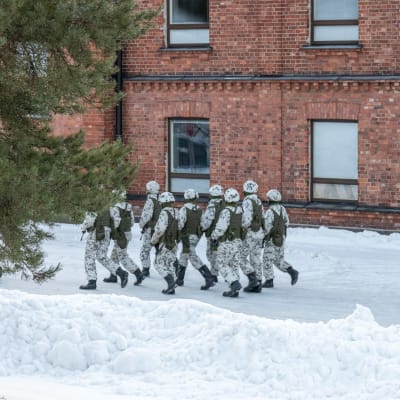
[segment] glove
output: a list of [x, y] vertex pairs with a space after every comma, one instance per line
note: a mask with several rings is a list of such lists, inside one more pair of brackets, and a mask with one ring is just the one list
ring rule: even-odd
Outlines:
[[211, 239], [211, 249], [212, 251], [216, 251], [218, 249], [219, 241], [215, 239]]

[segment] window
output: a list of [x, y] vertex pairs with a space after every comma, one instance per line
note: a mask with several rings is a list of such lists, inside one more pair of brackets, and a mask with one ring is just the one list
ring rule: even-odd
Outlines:
[[358, 0], [313, 0], [312, 15], [312, 44], [322, 45], [327, 44], [358, 44]]
[[209, 30], [208, 7], [208, 0], [167, 0], [168, 8], [168, 30], [167, 47], [194, 47], [209, 46]]
[[196, 190], [200, 193], [208, 193], [209, 185], [209, 150], [210, 146], [209, 125], [208, 120], [171, 119], [169, 122], [170, 137], [169, 158], [169, 185], [170, 191], [174, 192], [183, 193], [186, 189], [191, 188]]
[[331, 122], [323, 121], [312, 121], [312, 200], [343, 201], [357, 202], [358, 198], [358, 122], [336, 121]]

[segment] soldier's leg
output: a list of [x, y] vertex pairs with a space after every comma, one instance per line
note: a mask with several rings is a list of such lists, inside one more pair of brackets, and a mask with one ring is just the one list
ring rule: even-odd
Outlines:
[[210, 266], [210, 271], [213, 277], [215, 282], [218, 282], [218, 278], [219, 268], [216, 261], [217, 257], [217, 249], [213, 249], [212, 243], [210, 238], [207, 238], [207, 241], [206, 256], [209, 262]]
[[121, 280], [121, 287], [124, 288], [128, 281], [128, 272], [123, 270], [114, 262], [107, 256], [107, 253], [110, 241], [109, 237], [106, 233], [106, 238], [100, 241], [97, 241], [97, 249], [96, 258], [111, 274], [119, 276]]
[[154, 266], [156, 270], [160, 275], [167, 283], [168, 287], [161, 292], [167, 294], [175, 294], [175, 275], [174, 270], [175, 272], [174, 262], [176, 258], [176, 252], [169, 250], [165, 247], [162, 247], [156, 256], [155, 262]]
[[148, 277], [151, 266], [151, 263], [150, 254], [152, 246], [151, 243], [151, 230], [152, 229], [149, 228], [145, 229], [142, 235], [142, 244], [140, 252], [140, 258], [144, 275]]
[[256, 275], [257, 280], [262, 281], [262, 239], [257, 238], [253, 238], [250, 242], [249, 244], [250, 250], [249, 255], [250, 263]]
[[249, 236], [249, 232], [246, 236], [246, 238], [242, 241], [241, 245], [240, 256], [240, 267], [242, 271], [246, 276], [250, 273], [254, 272], [252, 267], [249, 262], [250, 246], [251, 239]]
[[189, 238], [189, 245], [190, 243], [189, 252], [189, 259], [193, 267], [197, 270], [198, 270], [202, 267], [204, 263], [201, 260], [197, 253], [196, 248], [198, 244], [199, 240], [198, 236], [196, 235], [190, 235]]
[[264, 250], [262, 266], [263, 266], [263, 271], [264, 277], [267, 281], [269, 280], [273, 280], [274, 278], [274, 273], [273, 266], [277, 257], [277, 253], [276, 246], [273, 245], [271, 241], [269, 241], [265, 246]]
[[93, 280], [97, 281], [96, 260], [96, 241], [94, 236], [90, 234], [89, 235], [86, 242], [84, 260], [85, 270], [87, 278], [88, 281]]

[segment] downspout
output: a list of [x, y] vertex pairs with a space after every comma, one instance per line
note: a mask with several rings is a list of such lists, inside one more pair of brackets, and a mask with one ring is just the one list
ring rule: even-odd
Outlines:
[[[115, 110], [115, 140], [123, 141], [122, 122], [122, 99], [120, 99], [116, 105]], [[118, 70], [115, 75], [116, 85], [115, 90], [118, 95], [122, 90], [122, 50], [117, 50], [117, 57], [115, 65], [117, 66]]]

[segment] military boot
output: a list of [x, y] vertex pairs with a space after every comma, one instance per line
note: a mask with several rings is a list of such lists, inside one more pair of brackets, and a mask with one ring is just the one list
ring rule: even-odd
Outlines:
[[290, 275], [291, 279], [291, 285], [295, 285], [297, 283], [299, 272], [291, 267], [288, 267], [287, 269], [287, 273]]
[[228, 291], [223, 292], [223, 296], [226, 297], [238, 297], [239, 293], [239, 291], [242, 287], [239, 281], [235, 281], [230, 284], [230, 290]]
[[119, 267], [118, 268], [116, 271], [116, 275], [120, 277], [121, 283], [121, 288], [127, 287], [126, 286], [128, 282], [128, 275], [129, 275], [127, 271], [125, 271]]
[[103, 281], [103, 282], [110, 283], [116, 283], [117, 281], [117, 276], [111, 273], [109, 277], [108, 278], [104, 278]]
[[179, 265], [177, 274], [176, 285], [179, 286], [183, 286], [184, 284], [184, 280], [186, 269], [186, 267]]
[[264, 288], [273, 288], [274, 286], [273, 279], [269, 279], [267, 280], [266, 280], [262, 286]]
[[169, 274], [164, 278], [168, 285], [168, 287], [167, 288], [162, 290], [162, 293], [165, 294], [175, 294], [175, 288], [176, 286], [175, 281], [173, 275]]
[[205, 284], [201, 286], [200, 290], [207, 290], [211, 287], [215, 285], [214, 277], [212, 276], [210, 271], [206, 265], [203, 265], [199, 270], [199, 271], [205, 280]]
[[136, 276], [136, 283], [135, 281], [134, 285], [140, 285], [144, 278], [142, 274], [142, 273], [139, 268], [134, 271], [134, 275]]
[[142, 271], [143, 278], [146, 278], [150, 276], [150, 268], [143, 268]]
[[0, 279], [1, 277], [3, 272], [1, 266], [0, 269]]
[[247, 274], [248, 280], [249, 278], [249, 283], [247, 287], [244, 288], [244, 291], [247, 292], [259, 293], [262, 289], [261, 282], [257, 279], [256, 274], [255, 272], [250, 272], [252, 273]]
[[96, 280], [89, 280], [87, 284], [86, 285], [82, 285], [81, 284], [80, 289], [85, 290], [95, 290], [96, 288]]
[[180, 266], [179, 263], [178, 259], [175, 259], [174, 263], [173, 264], [175, 269], [175, 273], [176, 277], [178, 275], [179, 267]]

